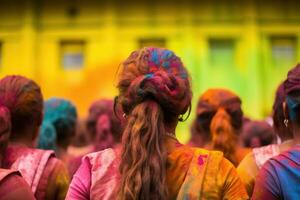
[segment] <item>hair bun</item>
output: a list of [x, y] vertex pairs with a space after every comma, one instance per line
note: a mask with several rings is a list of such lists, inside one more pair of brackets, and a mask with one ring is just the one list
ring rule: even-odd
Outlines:
[[294, 91], [299, 90], [300, 90], [300, 64], [297, 64], [295, 67], [290, 70], [289, 70], [286, 81], [284, 83], [284, 89], [286, 94], [288, 94]]
[[52, 150], [56, 149], [56, 139], [57, 137], [56, 130], [52, 123], [47, 121], [43, 121], [42, 126], [41, 124], [40, 131], [38, 141], [38, 148], [43, 149], [48, 149]]
[[187, 108], [185, 106], [186, 102], [187, 94], [185, 83], [186, 84], [185, 80], [179, 78], [170, 73], [168, 73], [163, 70], [159, 70], [154, 73], [150, 73], [143, 76], [138, 77], [131, 83], [129, 91], [130, 95], [132, 101], [131, 104], [135, 105], [147, 100], [151, 100], [155, 101], [159, 104], [165, 109], [176, 114], [181, 114], [185, 112]]

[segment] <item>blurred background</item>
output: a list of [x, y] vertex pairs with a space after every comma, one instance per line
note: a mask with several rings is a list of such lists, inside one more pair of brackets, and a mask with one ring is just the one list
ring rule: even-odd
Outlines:
[[[242, 98], [244, 111], [247, 116], [254, 119], [263, 119], [270, 115], [275, 91], [278, 85], [286, 76], [286, 72], [300, 60], [300, 1], [292, 0], [185, 0], [178, 1], [174, 0], [165, 1], [153, 0], [149, 1], [93, 0], [0, 0], [0, 77], [10, 74], [22, 74], [35, 80], [41, 85], [45, 100], [54, 96], [68, 98], [75, 103], [81, 117], [85, 117], [89, 106], [94, 100], [104, 97], [113, 97], [118, 93], [115, 88], [119, 64], [134, 50], [146, 46], [156, 46], [169, 48], [182, 58], [191, 75], [194, 96], [193, 100], [194, 106], [203, 91], [211, 87], [225, 87], [234, 91]], [[189, 136], [189, 125], [194, 115], [192, 115], [189, 121], [179, 127], [178, 136], [181, 141], [186, 142]]]

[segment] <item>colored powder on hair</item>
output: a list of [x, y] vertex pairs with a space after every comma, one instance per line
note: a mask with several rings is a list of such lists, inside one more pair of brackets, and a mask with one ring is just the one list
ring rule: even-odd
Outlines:
[[297, 101], [293, 99], [288, 96], [287, 95], [286, 100], [289, 110], [289, 116], [292, 121], [295, 121], [297, 117], [297, 108], [300, 102]]
[[39, 141], [39, 148], [46, 149], [55, 149], [56, 140], [58, 136], [57, 135], [56, 130], [55, 123], [60, 122], [60, 124], [66, 127], [70, 128], [75, 125], [77, 118], [77, 112], [75, 106], [70, 102], [66, 100], [58, 98], [51, 98], [44, 103], [44, 118], [40, 132]]

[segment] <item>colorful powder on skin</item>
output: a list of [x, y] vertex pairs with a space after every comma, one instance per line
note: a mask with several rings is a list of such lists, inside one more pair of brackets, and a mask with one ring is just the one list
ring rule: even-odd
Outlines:
[[203, 165], [208, 156], [209, 155], [200, 155], [198, 158], [198, 163], [199, 165]]

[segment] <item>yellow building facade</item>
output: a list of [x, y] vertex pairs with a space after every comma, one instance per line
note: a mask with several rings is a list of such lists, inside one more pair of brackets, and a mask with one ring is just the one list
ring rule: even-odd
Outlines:
[[[276, 87], [286, 76], [286, 72], [300, 60], [300, 23], [299, 2], [290, 0], [240, 1], [233, 0], [195, 1], [190, 0], [184, 1], [102, 1], [88, 0], [84, 1], [32, 0], [18, 1], [1, 1], [0, 12], [0, 77], [10, 74], [19, 74], [27, 76], [37, 81], [41, 86], [46, 99], [54, 96], [71, 99], [77, 106], [81, 116], [85, 116], [89, 105], [96, 99], [105, 97], [112, 98], [118, 93], [115, 88], [119, 64], [134, 50], [143, 46], [151, 45], [166, 47], [175, 51], [182, 59], [189, 70], [191, 75], [194, 95], [193, 103], [195, 104], [200, 94], [209, 87], [224, 87], [229, 88], [241, 96], [245, 115], [255, 118], [263, 118], [270, 114]], [[180, 139], [185, 142], [188, 137], [189, 122], [180, 128]]]

